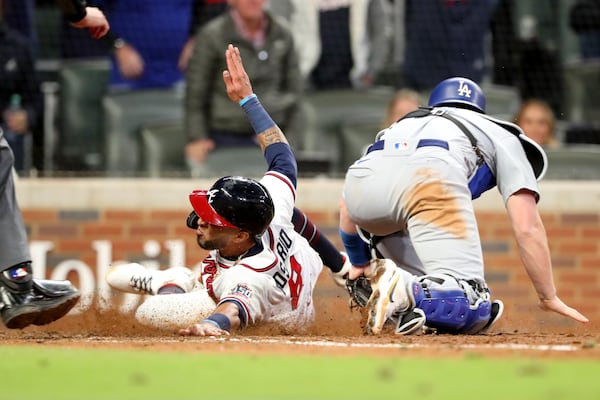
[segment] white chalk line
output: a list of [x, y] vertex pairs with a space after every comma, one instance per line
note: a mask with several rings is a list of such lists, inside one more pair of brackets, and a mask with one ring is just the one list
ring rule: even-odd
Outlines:
[[[438, 344], [406, 343], [373, 343], [357, 342], [353, 343], [324, 340], [316, 340], [260, 338], [208, 337], [206, 338], [191, 338], [195, 341], [254, 344], [268, 344], [313, 347], [357, 348], [364, 349], [439, 349], [462, 350], [521, 350], [547, 352], [549, 351], [560, 352], [573, 352], [582, 350], [581, 346], [562, 344], [555, 345], [551, 344], [522, 344], [518, 343], [474, 344], [448, 344], [442, 343]], [[122, 339], [99, 337], [89, 338], [90, 342], [117, 343], [135, 343], [137, 339]], [[186, 339], [178, 338], [157, 338], [156, 341], [160, 343], [178, 343], [186, 341]], [[146, 343], [151, 339], [144, 339], [140, 341]]]

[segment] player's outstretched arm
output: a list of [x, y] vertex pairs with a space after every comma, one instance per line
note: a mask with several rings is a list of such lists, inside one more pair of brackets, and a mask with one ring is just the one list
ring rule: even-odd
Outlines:
[[568, 306], [558, 298], [553, 278], [550, 254], [547, 242], [545, 230], [537, 209], [534, 196], [530, 192], [522, 191], [511, 196], [507, 202], [507, 208], [517, 242], [521, 259], [540, 300], [539, 307], [545, 311], [551, 311], [571, 318], [579, 322], [589, 322], [587, 318], [575, 309]]
[[265, 148], [274, 143], [288, 143], [286, 138], [281, 130], [262, 107], [253, 91], [250, 80], [244, 68], [239, 50], [229, 43], [226, 53], [227, 70], [223, 71], [223, 79], [230, 99], [245, 108], [251, 123], [257, 135], [261, 148], [264, 153]]

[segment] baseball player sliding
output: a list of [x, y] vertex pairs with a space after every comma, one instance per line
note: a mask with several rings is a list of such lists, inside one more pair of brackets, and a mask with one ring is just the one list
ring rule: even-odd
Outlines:
[[314, 318], [312, 292], [324, 263], [304, 238], [294, 231], [292, 220], [296, 193], [297, 171], [296, 161], [284, 135], [264, 109], [253, 91], [237, 48], [229, 44], [226, 52], [227, 70], [222, 73], [229, 97], [244, 109], [255, 131], [268, 165], [268, 170], [260, 181], [236, 176], [228, 176], [218, 179], [209, 190], [195, 190], [188, 196], [193, 209], [187, 220], [187, 226], [195, 230], [198, 245], [211, 252], [202, 262], [199, 283], [188, 268], [175, 268], [163, 271], [149, 271], [137, 263], [112, 266], [106, 278], [111, 287], [128, 292], [141, 291], [152, 294], [172, 294], [150, 297], [136, 310], [136, 319], [158, 327], [183, 326], [178, 332], [182, 335], [214, 336], [227, 335], [230, 331], [260, 322], [276, 322], [291, 328], [304, 326]]
[[[349, 167], [345, 180], [340, 218], [340, 234], [351, 263], [349, 287], [361, 276], [369, 277], [372, 289], [367, 305], [369, 312], [367, 332], [379, 334], [387, 323], [393, 326], [397, 334], [413, 334], [425, 327], [441, 332], [474, 334], [487, 330], [502, 314], [503, 306], [499, 300], [492, 301], [484, 276], [482, 252], [472, 200], [496, 185], [504, 200], [517, 242], [521, 259], [537, 293], [541, 309], [558, 313], [580, 322], [588, 322], [587, 317], [560, 301], [554, 284], [546, 234], [536, 206], [539, 196], [536, 178], [541, 179], [546, 171], [546, 154], [515, 125], [485, 115], [485, 97], [479, 86], [470, 80], [462, 78], [450, 78], [435, 86], [429, 100], [429, 107], [411, 113], [379, 134], [364, 156]], [[381, 258], [372, 260], [366, 236]]]

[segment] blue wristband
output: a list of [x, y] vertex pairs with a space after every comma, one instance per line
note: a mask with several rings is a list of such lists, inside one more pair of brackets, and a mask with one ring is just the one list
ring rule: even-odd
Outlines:
[[230, 331], [231, 327], [231, 323], [229, 319], [226, 315], [219, 313], [215, 313], [217, 314], [213, 314], [207, 318], [202, 321], [203, 322], [211, 323], [220, 329], [227, 331]]
[[246, 113], [251, 124], [256, 134], [259, 134], [276, 125], [270, 116], [266, 111], [258, 99], [256, 95], [253, 94], [248, 96], [240, 101], [240, 105]]
[[340, 237], [345, 250], [352, 265], [358, 266], [366, 264], [371, 261], [371, 256], [369, 246], [357, 233], [347, 233], [339, 229]]
[[257, 98], [256, 94], [253, 93], [249, 95], [242, 99], [239, 103], [240, 106], [243, 107], [243, 105], [251, 99], [253, 98]]

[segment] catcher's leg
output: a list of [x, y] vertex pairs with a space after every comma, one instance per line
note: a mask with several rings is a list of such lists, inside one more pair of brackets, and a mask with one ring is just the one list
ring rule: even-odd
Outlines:
[[114, 265], [110, 267], [106, 275], [106, 282], [113, 288], [127, 293], [148, 294], [153, 295], [171, 293], [184, 293], [192, 291], [197, 281], [193, 273], [190, 269], [183, 267], [176, 267], [165, 270], [157, 270], [149, 269], [138, 263], [127, 263]]
[[52, 322], [66, 315], [75, 305], [80, 297], [79, 291], [68, 281], [37, 280], [32, 278], [31, 262], [25, 262], [4, 270], [0, 274], [0, 314], [3, 322], [9, 329], [21, 329], [31, 324], [44, 325]]

